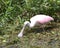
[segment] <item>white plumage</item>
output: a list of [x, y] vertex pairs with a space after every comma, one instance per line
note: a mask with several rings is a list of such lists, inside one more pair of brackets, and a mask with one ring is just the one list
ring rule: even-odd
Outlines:
[[23, 27], [21, 31], [18, 35], [18, 37], [22, 37], [23, 36], [23, 32], [26, 26], [29, 26], [31, 28], [35, 26], [36, 24], [40, 23], [41, 24], [45, 24], [51, 21], [51, 20], [55, 20], [50, 16], [44, 15], [36, 15], [34, 16], [30, 19], [31, 23], [29, 21], [25, 21]]

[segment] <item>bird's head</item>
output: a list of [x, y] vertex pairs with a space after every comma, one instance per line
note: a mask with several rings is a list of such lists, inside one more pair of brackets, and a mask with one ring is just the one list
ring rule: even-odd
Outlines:
[[29, 25], [29, 21], [25, 21], [23, 27], [21, 31], [18, 35], [18, 37], [22, 37], [23, 35], [23, 34], [25, 27]]
[[29, 21], [25, 21], [24, 24], [25, 26], [29, 26]]

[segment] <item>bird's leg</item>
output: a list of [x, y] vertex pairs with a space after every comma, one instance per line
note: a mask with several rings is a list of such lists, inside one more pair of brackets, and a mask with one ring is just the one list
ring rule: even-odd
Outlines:
[[45, 28], [44, 30], [45, 25], [43, 23], [42, 28], [45, 33]]

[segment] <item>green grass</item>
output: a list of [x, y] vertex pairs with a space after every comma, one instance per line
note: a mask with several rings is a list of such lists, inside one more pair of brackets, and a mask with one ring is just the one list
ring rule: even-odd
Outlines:
[[[60, 46], [60, 0], [0, 0], [0, 48], [59, 48]], [[27, 20], [29, 21], [29, 19], [33, 16], [37, 14], [44, 14], [52, 16], [54, 18], [54, 22], [52, 22], [52, 25], [50, 24], [45, 27], [45, 32], [41, 29], [43, 28], [39, 28], [39, 27], [31, 29], [31, 30], [27, 28], [25, 29], [23, 38], [18, 38], [17, 36], [19, 32], [20, 32], [24, 22]]]
[[[0, 47], [4, 47], [4, 48], [11, 48], [12, 47], [12, 48], [59, 48], [60, 47], [60, 23], [53, 24], [53, 26], [52, 25], [49, 25], [49, 26], [48, 25], [45, 27], [45, 32], [42, 30], [42, 28], [34, 28], [35, 29], [27, 30], [26, 28], [25, 31], [24, 31], [25, 33], [24, 33], [24, 36], [22, 38], [18, 38], [17, 35], [19, 31], [17, 32], [17, 31], [12, 31], [12, 33], [11, 32], [2, 36], [0, 36], [0, 40], [1, 42], [0, 42]], [[57, 24], [57, 25], [56, 25]]]

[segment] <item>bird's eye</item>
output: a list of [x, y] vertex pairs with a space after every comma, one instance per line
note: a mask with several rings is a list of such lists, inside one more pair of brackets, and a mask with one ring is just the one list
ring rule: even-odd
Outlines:
[[30, 21], [29, 21], [30, 23], [32, 22]]

